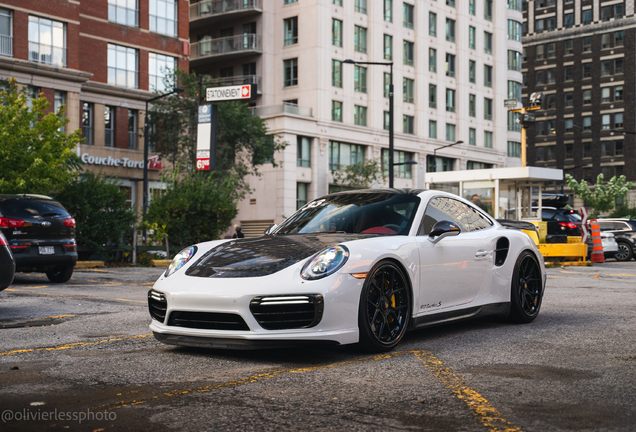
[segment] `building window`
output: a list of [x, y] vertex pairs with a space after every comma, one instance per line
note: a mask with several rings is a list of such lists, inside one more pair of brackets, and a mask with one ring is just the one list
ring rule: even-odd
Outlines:
[[601, 94], [601, 101], [602, 103], [606, 103], [611, 102], [611, 88], [607, 87], [605, 87], [601, 89], [602, 96]]
[[556, 94], [552, 93], [547, 95], [546, 96], [545, 108], [548, 109], [552, 109], [556, 108]]
[[592, 120], [591, 116], [584, 116], [583, 118], [582, 116], [583, 124], [583, 131], [586, 132], [591, 132], [592, 124]]
[[456, 140], [456, 126], [453, 124], [446, 123], [446, 141], [455, 142]]
[[[394, 151], [394, 155], [393, 157], [394, 163], [401, 163], [404, 165], [398, 165], [394, 167], [394, 176], [398, 178], [405, 178], [409, 179], [412, 178], [412, 165], [403, 163], [405, 162], [413, 160], [413, 154], [408, 152], [398, 151]], [[382, 165], [385, 176], [388, 172], [389, 160], [389, 153], [388, 149], [382, 149], [381, 156], [382, 154]]]
[[[284, 3], [285, 5], [290, 4], [297, 3], [298, 0], [284, 0]], [[339, 4], [337, 5], [342, 6], [342, 4], [341, 0], [333, 0], [334, 2], [334, 4]]]
[[569, 81], [573, 80], [573, 66], [569, 65], [568, 66], [564, 66], [563, 70], [564, 72], [564, 81]]
[[623, 99], [623, 86], [616, 86], [614, 89], [614, 101], [622, 101]]
[[589, 88], [588, 90], [584, 90], [582, 91], [582, 95], [583, 105], [590, 105], [592, 100], [592, 92]]
[[591, 76], [591, 67], [592, 63], [590, 62], [586, 63], [583, 63], [582, 66], [582, 76], [585, 80], [585, 78], [590, 78]]
[[115, 120], [115, 108], [111, 106], [105, 106], [105, 112], [104, 110], [105, 115], [104, 119], [105, 131], [105, 140], [104, 145], [107, 147], [114, 147]]
[[521, 72], [522, 66], [522, 55], [520, 52], [512, 50], [508, 50], [508, 68], [509, 70]]
[[384, 73], [384, 97], [389, 99], [391, 87], [391, 75], [388, 73]]
[[476, 129], [472, 128], [469, 128], [469, 145], [476, 146]]
[[451, 112], [455, 112], [456, 107], [455, 106], [455, 90], [453, 89], [446, 89], [446, 111]]
[[622, 156], [623, 154], [623, 140], [617, 140], [614, 142], [615, 146], [615, 156]]
[[342, 122], [343, 121], [342, 112], [342, 102], [338, 101], [332, 101], [332, 121]]
[[432, 48], [429, 48], [429, 71], [432, 72], [436, 73], [436, 62], [437, 64], [436, 55], [436, 49]]
[[622, 58], [618, 58], [614, 60], [614, 74], [622, 74], [623, 72], [623, 60]]
[[354, 11], [359, 13], [366, 14], [367, 12], [367, 0], [354, 0]]
[[469, 60], [469, 82], [474, 83], [476, 83], [476, 62], [472, 60]]
[[297, 195], [296, 204], [297, 210], [300, 209], [306, 205], [308, 201], [308, 193], [309, 185], [308, 183], [304, 183], [298, 182], [297, 185]]
[[565, 147], [565, 159], [573, 159], [573, 145], [571, 144], [566, 144]]
[[429, 120], [429, 138], [433, 139], [437, 139], [437, 122], [433, 120]]
[[311, 167], [311, 150], [312, 138], [301, 136], [297, 136], [297, 166], [302, 167]]
[[587, 25], [591, 24], [592, 20], [592, 10], [591, 8], [589, 9], [583, 10], [581, 14], [581, 21], [583, 25]]
[[488, 87], [492, 87], [493, 78], [492, 80], [493, 69], [492, 66], [486, 65], [484, 65], [484, 86]]
[[82, 102], [82, 135], [84, 139], [83, 144], [92, 145], [94, 144], [93, 136], [94, 108], [94, 104], [87, 102]]
[[133, 27], [139, 27], [139, 9], [138, 0], [108, 0], [108, 20], [116, 23]]
[[547, 82], [548, 84], [555, 83], [556, 77], [556, 69], [554, 68], [548, 68], [546, 72], [547, 78]]
[[583, 158], [587, 158], [591, 157], [591, 142], [588, 141], [583, 143], [583, 152], [582, 156]]
[[386, 111], [384, 111], [384, 130], [390, 130], [390, 112]]
[[408, 66], [413, 66], [414, 64], [414, 44], [413, 42], [403, 41], [403, 63]]
[[135, 150], [137, 149], [137, 110], [128, 110], [128, 149]]
[[60, 67], [66, 67], [66, 45], [65, 24], [61, 22], [33, 16], [29, 16], [28, 32], [29, 46], [29, 60], [35, 62], [47, 64]]
[[108, 44], [108, 83], [111, 84], [131, 88], [138, 88], [138, 82], [139, 78], [138, 71], [138, 51], [135, 49], [112, 44]]
[[392, 40], [393, 40], [392, 36], [384, 34], [384, 59], [389, 61], [392, 60]]
[[475, 16], [476, 14], [476, 0], [469, 0], [469, 14]]
[[342, 62], [337, 60], [332, 60], [332, 86], [342, 88]]
[[348, 144], [334, 141], [330, 141], [329, 150], [329, 169], [333, 171], [336, 170], [340, 170], [349, 166], [364, 162], [365, 147], [360, 145]]
[[624, 35], [622, 30], [620, 31], [616, 31], [614, 34], [614, 47], [616, 47], [623, 46], [624, 42]]
[[508, 157], [515, 157], [520, 158], [521, 156], [521, 143], [512, 141], [508, 141]]
[[337, 19], [332, 19], [332, 45], [339, 47], [342, 47], [343, 43], [343, 30], [342, 21]]
[[408, 134], [414, 134], [414, 118], [413, 116], [403, 115], [403, 133]]
[[610, 60], [606, 60], [601, 62], [601, 75], [604, 76], [612, 74], [611, 65], [612, 61]]
[[484, 147], [487, 148], [493, 148], [493, 133], [489, 131], [484, 131]]
[[476, 116], [476, 96], [473, 94], [469, 94], [469, 116], [474, 117]]
[[392, 13], [393, 1], [391, 0], [384, 0], [384, 21], [388, 22], [392, 22]]
[[455, 20], [454, 20], [447, 18], [446, 21], [446, 40], [451, 42], [455, 42]]
[[611, 46], [611, 35], [610, 33], [606, 33], [601, 35], [601, 48], [603, 49], [610, 48]]
[[414, 79], [404, 78], [403, 81], [403, 102], [412, 103], [414, 103]]
[[286, 60], [284, 62], [284, 87], [286, 87], [298, 85], [298, 58]]
[[537, 70], [539, 71], [535, 71], [535, 84], [543, 84], [544, 82], [544, 71], [542, 70]]
[[355, 65], [354, 68], [354, 89], [356, 92], [367, 93], [367, 68]]
[[484, 119], [487, 120], [492, 120], [493, 112], [493, 100], [489, 98], [484, 98]]
[[358, 26], [354, 26], [354, 48], [356, 52], [365, 53], [367, 52], [367, 29], [363, 27]]
[[573, 120], [572, 118], [568, 118], [564, 120], [565, 128], [565, 132], [568, 133], [572, 133], [573, 131]]
[[414, 6], [406, 3], [404, 3], [403, 6], [403, 27], [410, 29], [414, 29]]
[[614, 116], [614, 128], [623, 128], [623, 113], [615, 113]]
[[488, 32], [484, 32], [484, 52], [487, 54], [492, 54], [492, 33]]
[[608, 21], [612, 19], [618, 19], [623, 18], [624, 12], [624, 3], [615, 4], [610, 6], [605, 6], [601, 8], [601, 21]]
[[0, 8], [0, 55], [12, 57], [13, 55], [13, 47], [12, 24], [12, 11], [4, 8]]
[[471, 49], [475, 49], [476, 47], [476, 31], [475, 27], [471, 26], [469, 26], [469, 48]]
[[178, 12], [177, 1], [175, 0], [149, 0], [149, 23], [150, 31], [156, 33], [174, 37], [178, 35], [177, 23]]
[[291, 17], [293, 18], [284, 19], [284, 46], [292, 45], [298, 43], [298, 17]]
[[564, 43], [564, 53], [567, 54], [573, 54], [574, 50], [573, 46], [574, 48], [573, 40], [569, 39], [571, 40], [566, 40]]
[[437, 86], [434, 84], [429, 84], [429, 107], [432, 108], [436, 108], [437, 106]]
[[548, 58], [554, 58], [555, 56], [555, 43], [548, 43], [547, 45], [546, 43], [547, 57]]
[[160, 93], [163, 93], [171, 90], [174, 86], [174, 82], [165, 83], [167, 78], [176, 71], [177, 62], [176, 58], [150, 52], [149, 57], [148, 73], [149, 75], [149, 85], [150, 89]]
[[356, 125], [363, 126], [367, 126], [367, 108], [362, 106], [355, 105], [354, 108], [354, 124]]
[[437, 14], [433, 12], [429, 12], [429, 35], [435, 37], [436, 37], [437, 33]]
[[489, 21], [492, 21], [493, 5], [493, 1], [491, 0], [484, 0], [484, 18]]
[[447, 53], [446, 55], [446, 59], [445, 66], [446, 76], [453, 77], [455, 77], [455, 55]]
[[565, 28], [572, 28], [574, 24], [574, 13], [572, 12], [566, 12], [564, 15], [564, 19], [563, 24]]
[[517, 21], [508, 19], [508, 25], [507, 38], [510, 40], [521, 42], [521, 38], [523, 33], [522, 27], [522, 23], [521, 23]]

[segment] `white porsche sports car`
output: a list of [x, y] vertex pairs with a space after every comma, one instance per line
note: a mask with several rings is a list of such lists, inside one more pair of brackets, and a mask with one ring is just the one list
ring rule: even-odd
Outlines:
[[545, 285], [546, 275], [542, 256], [529, 236], [506, 222], [499, 223], [470, 202], [450, 193], [433, 190], [376, 189], [334, 193], [312, 201], [262, 237], [213, 241], [190, 246], [179, 253], [148, 294], [151, 328], [158, 341], [174, 345], [237, 349], [294, 345], [304, 342], [345, 344], [360, 343], [365, 349], [378, 352], [391, 350], [399, 343], [407, 330], [485, 315], [505, 316], [512, 322], [526, 323], [534, 320], [539, 313]]

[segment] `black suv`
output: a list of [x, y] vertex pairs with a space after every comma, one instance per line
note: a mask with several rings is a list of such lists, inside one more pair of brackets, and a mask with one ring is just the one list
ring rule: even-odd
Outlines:
[[572, 209], [546, 207], [542, 207], [542, 220], [547, 222], [547, 242], [554, 242], [556, 243], [567, 242], [567, 236], [581, 237], [581, 218], [577, 211]]
[[634, 257], [635, 259], [634, 250], [636, 243], [636, 219], [614, 218], [602, 219], [598, 219], [599, 226], [601, 231], [613, 233], [618, 246], [618, 252], [614, 253], [614, 258], [618, 261], [628, 261]]
[[0, 230], [7, 239], [15, 261], [17, 272], [45, 272], [51, 282], [62, 283], [67, 281], [71, 278], [77, 259], [77, 247], [75, 239], [75, 221], [60, 203], [49, 197], [41, 195], [17, 194], [9, 195], [0, 193]]

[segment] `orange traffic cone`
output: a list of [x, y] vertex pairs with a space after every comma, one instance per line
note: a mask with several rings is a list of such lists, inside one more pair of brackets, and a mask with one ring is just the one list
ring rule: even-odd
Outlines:
[[605, 262], [600, 231], [600, 227], [597, 220], [590, 220], [591, 229], [592, 233], [591, 234], [593, 245], [591, 256], [591, 261], [594, 263], [603, 263]]

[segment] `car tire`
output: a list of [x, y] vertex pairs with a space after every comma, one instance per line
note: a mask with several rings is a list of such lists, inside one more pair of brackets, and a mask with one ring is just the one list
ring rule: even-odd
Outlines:
[[359, 345], [364, 351], [379, 352], [386, 352], [395, 348], [404, 336], [411, 317], [411, 292], [408, 280], [401, 268], [390, 261], [381, 261], [373, 267], [365, 279], [360, 298], [358, 323], [359, 327]]
[[51, 270], [46, 271], [46, 274], [49, 280], [54, 283], [64, 283], [71, 279], [73, 272], [73, 266], [69, 266], [57, 267]]
[[541, 272], [541, 268], [535, 255], [528, 251], [523, 251], [517, 259], [513, 272], [513, 276], [511, 286], [511, 307], [508, 319], [509, 322], [518, 323], [527, 323], [531, 322], [538, 316], [543, 296], [543, 278]]
[[633, 256], [633, 252], [632, 248], [630, 244], [624, 241], [618, 241], [618, 251], [614, 253], [614, 258], [618, 261], [627, 261], [631, 260]]

